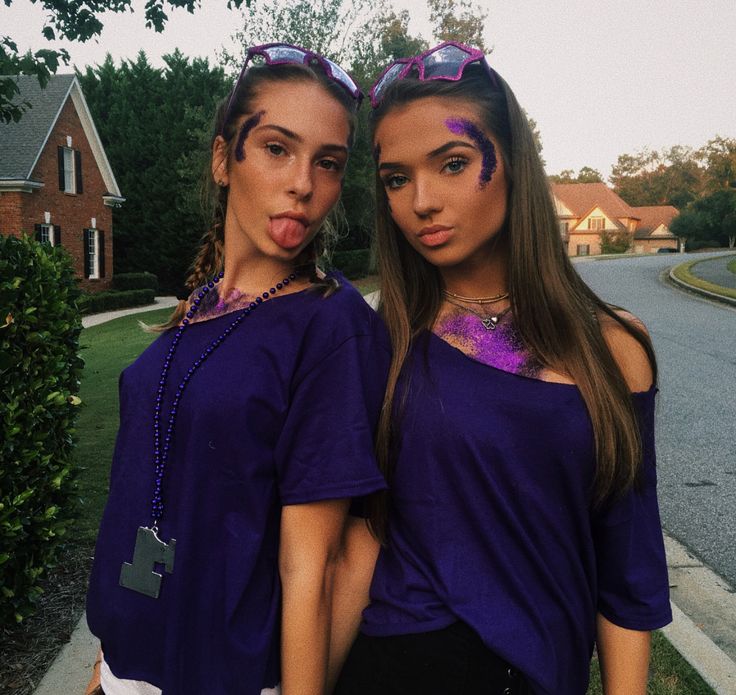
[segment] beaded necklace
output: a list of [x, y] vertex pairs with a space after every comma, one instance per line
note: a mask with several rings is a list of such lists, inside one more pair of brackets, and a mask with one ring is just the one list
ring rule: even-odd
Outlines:
[[168, 574], [173, 573], [176, 540], [172, 538], [167, 544], [158, 537], [159, 526], [164, 510], [162, 487], [165, 469], [172, 443], [177, 411], [186, 386], [195, 372], [249, 314], [265, 301], [292, 282], [297, 276], [293, 273], [260, 295], [245, 308], [237, 312], [236, 316], [220, 335], [207, 346], [193, 363], [179, 384], [169, 412], [167, 429], [162, 443], [161, 432], [161, 411], [169, 369], [178, 345], [185, 330], [199, 309], [201, 301], [223, 277], [222, 271], [202, 288], [194, 300], [177, 330], [163, 364], [156, 396], [153, 421], [155, 481], [151, 510], [152, 522], [150, 527], [140, 526], [137, 531], [132, 563], [123, 562], [119, 581], [120, 585], [153, 598], [158, 598], [163, 574], [154, 571], [154, 564], [162, 564]]

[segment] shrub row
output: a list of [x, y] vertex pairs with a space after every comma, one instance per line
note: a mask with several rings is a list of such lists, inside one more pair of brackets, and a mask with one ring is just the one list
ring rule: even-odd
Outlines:
[[96, 293], [92, 293], [83, 295], [80, 301], [81, 314], [89, 314], [118, 309], [144, 305], [154, 303], [155, 299], [155, 291], [152, 289], [133, 289], [135, 290], [117, 291], [105, 291]]
[[39, 583], [47, 568], [54, 564], [60, 541], [70, 526], [75, 512], [76, 474], [72, 461], [73, 436], [79, 400], [77, 396], [83, 364], [78, 354], [81, 323], [76, 303], [79, 295], [70, 257], [64, 249], [41, 244], [29, 239], [0, 236], [0, 449], [0, 624], [22, 620], [32, 612], [34, 603], [41, 591]]
[[358, 250], [340, 251], [333, 254], [331, 261], [331, 266], [336, 269], [340, 270], [348, 279], [357, 279], [370, 274], [372, 267], [371, 249], [360, 249]]
[[133, 272], [129, 273], [114, 274], [112, 284], [113, 289], [117, 291], [122, 291], [144, 289], [150, 289], [157, 293], [159, 289], [158, 277], [154, 274], [149, 272]]

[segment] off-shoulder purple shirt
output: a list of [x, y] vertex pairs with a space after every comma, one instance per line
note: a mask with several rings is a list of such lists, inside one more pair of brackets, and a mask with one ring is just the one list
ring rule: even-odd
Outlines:
[[473, 360], [432, 333], [425, 333], [413, 348], [401, 386], [409, 391], [406, 404], [397, 421], [397, 468], [391, 487], [392, 501], [389, 545], [381, 549], [361, 630], [375, 636], [403, 634], [440, 629], [459, 619], [474, 627], [489, 648], [524, 672], [536, 695], [583, 695], [587, 690], [597, 611], [617, 625], [642, 631], [660, 627], [671, 621], [666, 564], [657, 503], [653, 421], [656, 388], [633, 395], [644, 447], [643, 489], [631, 492], [603, 513], [591, 513], [588, 499], [594, 472], [594, 448], [591, 423], [579, 391], [574, 385], [551, 383], [506, 372]]
[[[152, 416], [162, 364], [174, 332], [163, 333], [120, 377], [120, 425], [111, 474], [110, 492], [98, 539], [87, 604], [87, 618], [93, 634], [100, 638], [107, 662], [117, 677], [149, 682], [174, 695], [256, 695], [279, 682], [280, 583], [277, 563], [281, 506], [362, 495], [386, 487], [373, 455], [373, 435], [382, 399], [390, 354], [385, 331], [379, 319], [353, 287], [340, 277], [341, 288], [328, 298], [309, 290], [269, 299], [239, 326], [194, 374], [179, 407], [173, 446], [163, 486], [165, 508], [160, 537], [177, 539], [174, 574], [163, 574], [160, 596], [156, 600], [118, 585], [122, 562], [131, 562], [138, 526], [150, 524], [150, 506], [154, 487]], [[190, 325], [184, 332], [171, 367], [169, 385], [178, 383], [202, 350], [228, 326], [234, 315], [228, 314]], [[166, 414], [175, 385], [167, 388]]]

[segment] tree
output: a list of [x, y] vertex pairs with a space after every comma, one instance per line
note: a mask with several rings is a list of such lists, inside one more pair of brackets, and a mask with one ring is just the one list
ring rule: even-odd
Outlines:
[[603, 182], [603, 178], [599, 171], [591, 167], [583, 166], [576, 175], [573, 169], [567, 169], [560, 172], [560, 174], [548, 176], [549, 180], [553, 183], [594, 183]]
[[438, 42], [449, 41], [456, 41], [470, 45], [479, 49], [485, 53], [491, 52], [486, 47], [483, 35], [488, 12], [479, 5], [475, 5], [469, 0], [426, 0], [430, 11], [430, 20], [433, 25], [433, 36]]
[[706, 223], [702, 214], [696, 211], [689, 210], [685, 210], [672, 220], [670, 224], [670, 231], [680, 239], [686, 242], [690, 251], [701, 247], [707, 244], [707, 238]]
[[[25, 101], [12, 101], [20, 92], [12, 75], [36, 75], [42, 87], [46, 85], [50, 76], [55, 73], [60, 63], [69, 64], [69, 53], [63, 49], [45, 49], [34, 52], [19, 53], [17, 44], [11, 37], [0, 35], [0, 106], [0, 122], [18, 121], [31, 105]], [[48, 21], [41, 32], [44, 38], [49, 41], [60, 39], [83, 42], [100, 35], [104, 26], [98, 15], [106, 11], [118, 13], [130, 10], [133, 0], [38, 0], [47, 14]], [[167, 18], [166, 8], [183, 8], [192, 13], [201, 6], [200, 0], [146, 0], [145, 25], [159, 32], [163, 31]], [[227, 0], [227, 7], [240, 7], [245, 0]], [[5, 6], [10, 6], [14, 0], [4, 0]]]
[[632, 155], [626, 154], [620, 155], [610, 177], [614, 190], [629, 204], [635, 206], [658, 205], [672, 205], [681, 209], [701, 195], [704, 189], [704, 171], [698, 162], [698, 157], [691, 148], [677, 145], [667, 150], [658, 151], [642, 150]]
[[206, 60], [185, 58], [178, 50], [164, 57], [166, 68], [153, 68], [142, 51], [135, 61], [124, 61], [117, 68], [109, 55], [102, 65], [78, 75], [108, 157], [126, 201], [115, 213], [114, 251], [116, 272], [151, 270], [159, 277], [162, 290], [179, 292], [208, 220], [200, 204], [201, 179], [208, 171], [211, 122], [217, 104], [225, 95], [230, 85], [221, 68], [211, 68]]
[[704, 164], [707, 180], [707, 190], [716, 191], [720, 189], [736, 188], [736, 139], [716, 136], [696, 153]]
[[606, 254], [618, 254], [625, 253], [631, 247], [632, 239], [631, 233], [624, 231], [619, 231], [615, 232], [609, 231], [603, 231], [601, 234], [601, 253]]

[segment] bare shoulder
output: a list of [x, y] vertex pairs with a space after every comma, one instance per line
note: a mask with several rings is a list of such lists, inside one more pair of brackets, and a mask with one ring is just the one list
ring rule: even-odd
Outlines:
[[[652, 384], [653, 378], [653, 371], [645, 349], [622, 325], [608, 315], [599, 312], [598, 316], [603, 336], [607, 343], [609, 348], [631, 391], [636, 392], [648, 390]], [[629, 312], [622, 310], [615, 310], [616, 314], [648, 335], [647, 329], [641, 320]]]

